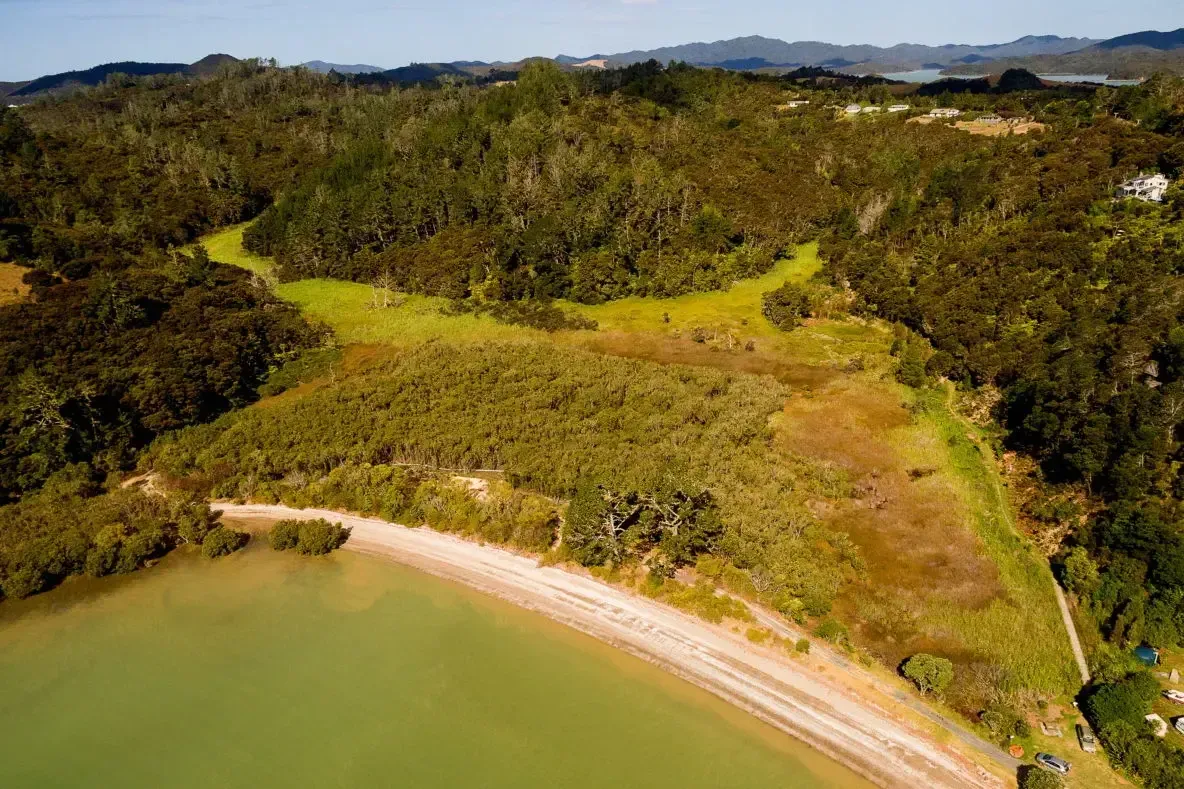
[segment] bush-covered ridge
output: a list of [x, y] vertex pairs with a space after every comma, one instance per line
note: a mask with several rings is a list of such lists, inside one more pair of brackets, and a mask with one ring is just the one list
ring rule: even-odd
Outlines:
[[134, 463], [135, 453], [159, 433], [207, 420], [257, 399], [256, 391], [276, 363], [317, 341], [319, 335], [291, 308], [251, 283], [243, 271], [212, 263], [199, 253], [191, 258], [180, 254], [159, 269], [138, 266], [64, 283], [45, 282], [34, 287], [35, 301], [0, 307], [0, 504], [37, 488], [54, 472], [71, 463], [89, 462], [102, 472], [115, 471]]

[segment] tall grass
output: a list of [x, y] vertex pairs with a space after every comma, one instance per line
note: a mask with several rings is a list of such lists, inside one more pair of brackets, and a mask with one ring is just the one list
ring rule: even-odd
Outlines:
[[951, 629], [969, 649], [989, 657], [1009, 671], [1013, 685], [1057, 693], [1076, 692], [1080, 684], [1067, 635], [1058, 610], [1052, 586], [1053, 578], [1047, 561], [1017, 531], [993, 462], [978, 429], [953, 414], [942, 391], [920, 393], [919, 428], [937, 438], [941, 451], [926, 453], [926, 462], [946, 472], [953, 482], [985, 554], [997, 566], [1005, 596], [993, 600], [983, 609], [969, 610], [952, 606], [936, 606], [924, 617], [931, 627]]

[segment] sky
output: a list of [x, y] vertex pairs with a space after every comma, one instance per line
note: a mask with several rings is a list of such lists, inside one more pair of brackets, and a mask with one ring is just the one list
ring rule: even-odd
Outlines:
[[837, 44], [954, 43], [1002, 43], [1031, 33], [1101, 38], [1148, 29], [1170, 30], [1184, 26], [1184, 3], [1179, 0], [994, 0], [988, 3], [959, 3], [948, 0], [557, 0], [243, 0], [0, 0], [0, 80], [19, 80], [116, 61], [192, 62], [216, 51], [240, 57], [274, 57], [285, 65], [317, 59], [346, 64], [365, 63], [391, 68], [414, 61], [517, 60], [525, 56], [590, 55], [757, 34], [787, 40], [819, 40]]

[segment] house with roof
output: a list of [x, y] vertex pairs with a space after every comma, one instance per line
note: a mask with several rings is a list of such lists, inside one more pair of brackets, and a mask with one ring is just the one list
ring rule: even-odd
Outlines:
[[862, 110], [861, 106], [857, 104], [849, 104], [845, 109], [846, 114], [851, 115], [859, 114]]
[[911, 109], [910, 105], [906, 104], [896, 104], [888, 107], [886, 112], [892, 113], [896, 113], [909, 111]]
[[1120, 185], [1117, 191], [1117, 196], [1121, 198], [1132, 198], [1148, 202], [1162, 202], [1165, 194], [1171, 182], [1167, 177], [1161, 174], [1145, 175], [1140, 175]]
[[881, 107], [872, 105], [862, 108], [861, 112], [865, 114], [872, 113], [877, 113], [881, 112]]
[[954, 108], [935, 108], [929, 112], [928, 116], [932, 118], [952, 118], [961, 115], [961, 110]]
[[809, 100], [790, 100], [787, 105], [790, 108], [797, 108], [811, 104]]

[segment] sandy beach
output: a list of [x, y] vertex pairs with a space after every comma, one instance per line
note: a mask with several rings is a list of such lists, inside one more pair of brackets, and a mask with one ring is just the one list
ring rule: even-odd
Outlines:
[[244, 522], [325, 518], [353, 529], [346, 549], [379, 556], [464, 584], [542, 614], [660, 666], [738, 706], [885, 787], [996, 787], [1003, 783], [948, 745], [940, 744], [887, 709], [863, 699], [807, 667], [748, 641], [744, 636], [586, 576], [538, 563], [535, 559], [424, 528], [409, 528], [378, 520], [313, 509], [298, 510], [282, 506], [216, 503], [228, 518]]

